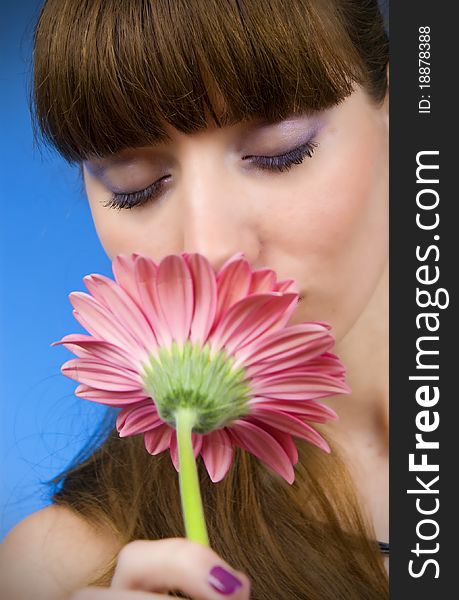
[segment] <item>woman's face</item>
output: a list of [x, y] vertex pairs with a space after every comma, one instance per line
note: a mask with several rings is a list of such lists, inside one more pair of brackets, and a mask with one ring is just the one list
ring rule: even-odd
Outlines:
[[[156, 261], [171, 253], [198, 252], [206, 256], [217, 270], [234, 252], [243, 251], [254, 268], [269, 267], [276, 271], [279, 279], [294, 278], [297, 282], [303, 299], [291, 321], [320, 320], [329, 322], [338, 341], [348, 332], [368, 303], [382, 275], [388, 256], [388, 128], [387, 103], [377, 108], [360, 87], [354, 93], [337, 106], [312, 116], [299, 116], [274, 124], [253, 121], [222, 128], [212, 127], [194, 134], [183, 134], [169, 127], [171, 141], [155, 146], [127, 150], [111, 157], [84, 162], [85, 185], [97, 232], [109, 257], [136, 252], [149, 256]], [[159, 194], [138, 207], [119, 210], [106, 205], [114, 193], [128, 193], [144, 189], [161, 179]], [[302, 145], [316, 143], [312, 157], [305, 156], [303, 162], [283, 171], [267, 170], [267, 157], [284, 155]]]

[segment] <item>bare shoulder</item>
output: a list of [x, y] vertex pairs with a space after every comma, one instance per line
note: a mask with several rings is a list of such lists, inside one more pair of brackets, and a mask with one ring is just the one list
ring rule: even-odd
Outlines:
[[87, 581], [115, 554], [121, 549], [120, 543], [111, 533], [98, 531], [84, 519], [67, 508], [53, 505], [35, 512], [19, 523], [11, 530], [0, 546], [0, 599], [5, 600], [65, 600], [76, 590], [87, 585]]

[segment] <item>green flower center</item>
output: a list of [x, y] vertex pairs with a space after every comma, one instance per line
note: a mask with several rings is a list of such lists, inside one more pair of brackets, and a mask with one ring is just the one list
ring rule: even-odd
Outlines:
[[185, 407], [192, 409], [195, 415], [194, 432], [204, 434], [223, 426], [249, 412], [248, 401], [250, 397], [250, 388], [246, 379], [244, 367], [233, 369], [235, 359], [222, 350], [211, 357], [210, 346], [194, 345], [188, 340], [181, 349], [174, 341], [169, 348], [159, 348], [157, 357], [150, 355], [149, 364], [144, 365], [144, 388], [147, 394], [151, 396], [162, 420], [175, 427], [175, 415], [178, 409]]

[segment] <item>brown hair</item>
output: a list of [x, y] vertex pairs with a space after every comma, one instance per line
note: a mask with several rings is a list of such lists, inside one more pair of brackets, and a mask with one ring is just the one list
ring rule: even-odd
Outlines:
[[[384, 101], [387, 85], [388, 42], [376, 0], [290, 0], [287, 7], [283, 0], [127, 0], [47, 0], [35, 30], [33, 106], [37, 136], [57, 149], [70, 163], [168, 139], [164, 122], [187, 134], [208, 126], [209, 115], [219, 127], [254, 117], [277, 121], [293, 113], [320, 110], [337, 104], [351, 94], [355, 84], [362, 85], [376, 104]], [[363, 518], [349, 475], [336, 450], [330, 455], [298, 439], [299, 455], [295, 483], [290, 486], [247, 453], [237, 448], [232, 468], [222, 483], [212, 484], [200, 459], [198, 465], [211, 547], [230, 563], [248, 574], [252, 581], [252, 599], [374, 599], [388, 597], [387, 578], [371, 526]], [[98, 526], [105, 524], [124, 544], [135, 539], [157, 539], [184, 535], [176, 473], [167, 452], [152, 458], [144, 448], [143, 436], [120, 439], [114, 426], [115, 411], [108, 409], [106, 428], [100, 428], [99, 437], [75, 459], [73, 464], [50, 482], [55, 486], [51, 501], [70, 507]], [[91, 584], [109, 585], [116, 561], [116, 556]], [[224, 101], [224, 111], [217, 110], [215, 91]]]

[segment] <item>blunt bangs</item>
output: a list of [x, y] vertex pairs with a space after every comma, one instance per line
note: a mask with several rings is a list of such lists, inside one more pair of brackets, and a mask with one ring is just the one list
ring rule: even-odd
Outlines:
[[[37, 23], [34, 39], [34, 74], [32, 108], [38, 128], [35, 135], [56, 149], [70, 163], [108, 155], [129, 147], [145, 146], [167, 140], [166, 123], [184, 133], [193, 133], [209, 126], [209, 120], [221, 127], [256, 117], [271, 121], [281, 120], [292, 114], [321, 110], [337, 104], [353, 92], [354, 83], [365, 85], [368, 68], [339, 10], [339, 2], [293, 0], [185, 0], [48, 0]], [[381, 61], [372, 69], [385, 67]]]

